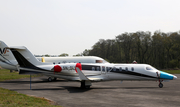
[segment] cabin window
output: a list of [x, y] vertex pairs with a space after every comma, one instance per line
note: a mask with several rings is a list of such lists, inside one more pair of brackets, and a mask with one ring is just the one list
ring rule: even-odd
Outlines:
[[128, 67], [126, 67], [125, 70], [128, 71]]
[[107, 66], [106, 69], [107, 73], [109, 70], [109, 68]]
[[103, 71], [105, 71], [105, 67], [103, 65], [102, 70]]
[[92, 71], [95, 71], [95, 67], [92, 67]]
[[134, 68], [132, 66], [131, 70], [134, 71]]
[[116, 68], [114, 66], [113, 71], [116, 71]]
[[122, 71], [122, 67], [121, 68], [120, 66], [119, 71]]
[[97, 71], [101, 70], [98, 68], [100, 67], [95, 68], [97, 69]]
[[52, 63], [55, 65], [55, 62]]
[[60, 63], [61, 62], [57, 63], [60, 64]]

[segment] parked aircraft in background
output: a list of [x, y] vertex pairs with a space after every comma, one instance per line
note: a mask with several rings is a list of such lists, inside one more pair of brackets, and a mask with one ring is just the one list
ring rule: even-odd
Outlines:
[[17, 70], [17, 67], [15, 67], [19, 64], [18, 63], [14, 57], [12, 53], [9, 49], [5, 48], [8, 46], [2, 41], [0, 41], [0, 66], [3, 68], [11, 70]]
[[74, 57], [36, 57], [39, 61], [44, 62], [52, 62], [54, 64], [69, 63], [110, 63], [108, 62], [103, 59], [99, 57], [93, 56], [76, 56]]
[[80, 81], [81, 83], [81, 87], [84, 88], [90, 88], [92, 82], [116, 80], [122, 80], [120, 81], [127, 80], [138, 80], [147, 81], [145, 80], [152, 81], [159, 81], [159, 87], [162, 88], [163, 86], [162, 81], [165, 80], [172, 80], [177, 78], [176, 76], [171, 74], [160, 71], [151, 66], [147, 64], [112, 64], [108, 63], [100, 64], [96, 63], [92, 64], [86, 63], [64, 63], [66, 64], [60, 63], [62, 64], [43, 63], [37, 60], [31, 52], [25, 47], [9, 47], [6, 49], [10, 49], [15, 57], [19, 64], [19, 66], [17, 67], [20, 74], [41, 74], [58, 78], [61, 78], [74, 81]]
[[[103, 59], [99, 57], [93, 56], [84, 56], [82, 57], [35, 57], [40, 61], [45, 62], [49, 62], [54, 64], [67, 63], [73, 63], [71, 62], [76, 63], [109, 63]], [[11, 70], [17, 70], [18, 63], [14, 57], [14, 56], [10, 50], [5, 48], [8, 47], [3, 41], [0, 41], [0, 66], [3, 68]]]

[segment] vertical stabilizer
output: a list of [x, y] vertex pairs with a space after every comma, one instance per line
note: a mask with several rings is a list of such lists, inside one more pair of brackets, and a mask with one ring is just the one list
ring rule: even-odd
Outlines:
[[5, 47], [8, 47], [4, 42], [0, 40], [0, 59], [6, 61], [7, 62], [16, 60], [11, 51]]
[[10, 50], [6, 48], [7, 46], [4, 42], [0, 40], [0, 66], [6, 69], [14, 70], [18, 70], [16, 68], [17, 63], [18, 64], [14, 56]]
[[26, 47], [22, 46], [19, 47], [8, 47], [12, 52], [18, 62], [20, 66], [21, 67], [25, 67], [30, 68], [40, 65], [44, 65], [46, 64], [41, 62], [36, 58], [35, 57]]

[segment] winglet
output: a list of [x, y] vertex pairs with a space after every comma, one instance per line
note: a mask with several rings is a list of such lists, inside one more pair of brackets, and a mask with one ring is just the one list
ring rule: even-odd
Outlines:
[[81, 80], [89, 80], [82, 72], [78, 67], [76, 67], [77, 73], [78, 73]]

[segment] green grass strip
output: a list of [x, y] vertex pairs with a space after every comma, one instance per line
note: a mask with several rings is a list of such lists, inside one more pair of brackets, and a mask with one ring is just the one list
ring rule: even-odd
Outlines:
[[180, 70], [163, 70], [161, 71], [166, 72], [172, 74], [180, 74]]
[[7, 89], [0, 88], [0, 107], [62, 107], [57, 105], [52, 105], [53, 102], [43, 98], [39, 98], [26, 95], [18, 93], [19, 92], [9, 90]]
[[[0, 69], [0, 81], [11, 80], [16, 79], [29, 78], [30, 78], [30, 75], [19, 75], [19, 72], [11, 72], [10, 74], [10, 70], [4, 69]], [[32, 75], [32, 77], [36, 77], [39, 75]]]
[[[57, 105], [53, 105], [52, 106], [53, 102], [43, 98], [39, 98], [35, 97], [22, 94], [19, 93], [15, 91], [13, 91], [6, 89], [0, 88], [0, 107], [62, 107]], [[10, 70], [2, 69], [0, 69], [0, 81], [10, 80], [17, 79], [28, 78], [31, 76], [29, 75], [19, 75], [19, 73], [17, 72], [11, 72], [10, 74]], [[35, 77], [38, 75], [34, 75], [31, 77]]]

